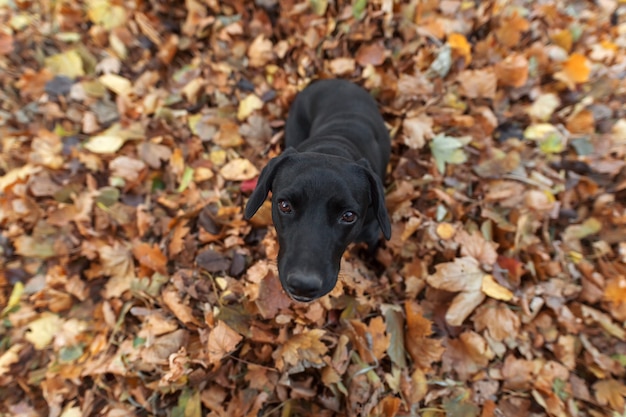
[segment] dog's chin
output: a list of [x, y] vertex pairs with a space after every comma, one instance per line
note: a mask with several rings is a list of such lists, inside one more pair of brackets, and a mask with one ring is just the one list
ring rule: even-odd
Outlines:
[[313, 297], [301, 296], [289, 293], [288, 291], [287, 293], [291, 299], [292, 298], [295, 301], [302, 303], [310, 303], [314, 301], [320, 297]]

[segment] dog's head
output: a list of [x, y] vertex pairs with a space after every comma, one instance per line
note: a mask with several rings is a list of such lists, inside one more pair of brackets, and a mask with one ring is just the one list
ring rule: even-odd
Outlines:
[[291, 148], [272, 160], [262, 171], [257, 184], [245, 208], [245, 218], [250, 219], [263, 203], [269, 192], [272, 191], [272, 216], [277, 233], [280, 247], [278, 258], [279, 277], [283, 287], [292, 298], [299, 301], [311, 301], [324, 295], [333, 289], [336, 284], [342, 255], [349, 243], [353, 242], [360, 234], [368, 216], [373, 213], [386, 239], [390, 239], [391, 227], [385, 204], [382, 183], [366, 161], [350, 162], [340, 157], [311, 153], [299, 153]]

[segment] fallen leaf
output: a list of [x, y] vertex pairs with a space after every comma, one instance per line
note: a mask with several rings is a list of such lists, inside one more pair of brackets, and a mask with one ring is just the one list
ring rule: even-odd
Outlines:
[[164, 275], [168, 274], [166, 266], [168, 260], [165, 255], [157, 245], [151, 245], [144, 242], [136, 243], [132, 248], [132, 254], [139, 262], [141, 264], [151, 269]]
[[47, 312], [43, 312], [38, 318], [28, 324], [28, 329], [24, 336], [26, 340], [33, 344], [36, 349], [41, 350], [47, 348], [52, 342], [54, 338], [60, 330], [63, 324], [63, 320], [58, 315]]
[[[268, 63], [273, 57], [273, 43], [262, 34], [260, 34], [254, 39], [248, 48], [249, 65], [252, 67], [262, 67]], [[244, 118], [240, 118], [241, 121]]]
[[466, 257], [456, 258], [454, 261], [435, 265], [436, 273], [428, 275], [426, 279], [429, 285], [442, 290], [453, 292], [465, 291], [472, 292], [479, 292], [481, 288], [484, 272], [480, 269], [478, 261], [474, 258], [465, 256]]
[[362, 44], [357, 51], [355, 57], [356, 62], [363, 67], [367, 65], [379, 66], [385, 61], [386, 57], [386, 51], [383, 44], [378, 42], [370, 44]]
[[335, 75], [340, 76], [352, 74], [356, 68], [356, 64], [354, 59], [345, 57], [335, 58], [329, 62], [330, 71]]
[[445, 173], [445, 163], [454, 164], [460, 164], [466, 161], [467, 157], [463, 149], [464, 142], [459, 139], [447, 136], [444, 134], [440, 134], [435, 136], [430, 143], [430, 147], [438, 169], [441, 174]]
[[548, 121], [552, 116], [555, 110], [559, 107], [561, 103], [559, 98], [556, 94], [552, 93], [546, 93], [540, 95], [533, 103], [528, 110], [528, 113], [534, 120], [542, 122]]
[[238, 158], [230, 161], [220, 169], [219, 173], [224, 179], [234, 181], [243, 181], [250, 180], [258, 176], [259, 172], [257, 168], [248, 160], [243, 158]]
[[62, 75], [72, 79], [85, 75], [82, 59], [76, 50], [69, 50], [65, 52], [53, 55], [45, 59], [45, 68], [55, 75]]
[[626, 385], [619, 381], [612, 379], [608, 379], [606, 380], [601, 380], [594, 383], [593, 388], [595, 392], [595, 397], [600, 405], [609, 406], [613, 409], [619, 412], [623, 412], [625, 403], [624, 398], [626, 395]]
[[325, 355], [328, 349], [326, 345], [321, 340], [325, 333], [323, 329], [312, 329], [300, 334], [296, 334], [292, 336], [283, 344], [278, 347], [272, 356], [274, 357], [278, 369], [283, 370], [288, 366], [293, 366], [303, 361], [304, 367], [319, 365], [323, 365], [323, 355]]
[[513, 297], [513, 293], [508, 289], [504, 287], [496, 282], [492, 275], [488, 274], [483, 277], [482, 287], [481, 289], [484, 294], [490, 297], [498, 300], [507, 301], [511, 300]]
[[432, 322], [424, 317], [422, 313], [421, 308], [413, 303], [407, 301], [405, 304], [405, 309], [407, 321], [405, 340], [405, 347], [414, 362], [418, 365], [420, 369], [426, 372], [431, 371], [434, 363], [440, 360], [445, 349], [442, 345], [441, 340], [431, 338], [432, 333]]
[[426, 144], [426, 140], [432, 138], [433, 134], [433, 119], [423, 113], [418, 116], [404, 119], [402, 124], [403, 140], [407, 146], [413, 149], [421, 149]]
[[454, 55], [460, 57], [464, 58], [465, 66], [469, 66], [472, 60], [471, 53], [471, 46], [464, 35], [457, 33], [453, 33], [448, 36], [447, 44], [448, 43]]
[[261, 99], [254, 94], [250, 94], [240, 101], [238, 109], [237, 116], [238, 120], [242, 121], [249, 117], [253, 112], [262, 108], [264, 103]]
[[528, 79], [529, 63], [525, 56], [520, 54], [513, 54], [508, 56], [502, 61], [496, 64], [495, 70], [499, 83], [502, 85], [516, 88], [525, 85]]
[[460, 90], [461, 94], [468, 98], [473, 99], [483, 98], [488, 99], [494, 99], [496, 95], [498, 78], [495, 72], [492, 68], [473, 70], [466, 70], [462, 72], [456, 77], [460, 85]]
[[591, 73], [591, 65], [585, 56], [574, 52], [565, 62], [561, 71], [555, 74], [555, 78], [562, 78], [573, 83], [584, 83], [588, 81]]
[[216, 326], [211, 331], [208, 338], [208, 346], [209, 362], [214, 365], [219, 363], [223, 358], [234, 350], [243, 338], [239, 333], [230, 328], [227, 324], [220, 320], [218, 320]]

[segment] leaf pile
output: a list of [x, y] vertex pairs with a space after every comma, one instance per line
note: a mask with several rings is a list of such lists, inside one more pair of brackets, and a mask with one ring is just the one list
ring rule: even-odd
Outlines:
[[[622, 1], [509, 2], [354, 0], [161, 1], [67, 0], [51, 2], [0, 1], [0, 415], [69, 417], [97, 415], [240, 416], [592, 416], [625, 415], [626, 343], [626, 10]], [[386, 184], [394, 237], [381, 245], [375, 259], [366, 259], [357, 244], [344, 255], [340, 282], [330, 295], [308, 305], [293, 302], [282, 292], [275, 267], [277, 245], [267, 202], [250, 224], [243, 220], [242, 209], [262, 166], [281, 151], [284, 121], [295, 94], [314, 78], [345, 77], [365, 86], [378, 101], [393, 138], [393, 153]]]

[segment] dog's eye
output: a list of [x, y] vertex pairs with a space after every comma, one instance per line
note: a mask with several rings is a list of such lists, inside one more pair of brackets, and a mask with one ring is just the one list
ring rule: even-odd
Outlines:
[[292, 208], [290, 203], [286, 200], [284, 200], [280, 199], [282, 200], [278, 200], [278, 206], [279, 210], [283, 213], [290, 213], [292, 212]]
[[347, 224], [353, 223], [356, 219], [357, 217], [355, 213], [351, 211], [348, 211], [344, 212], [341, 218], [341, 221], [344, 223], [349, 223]]

